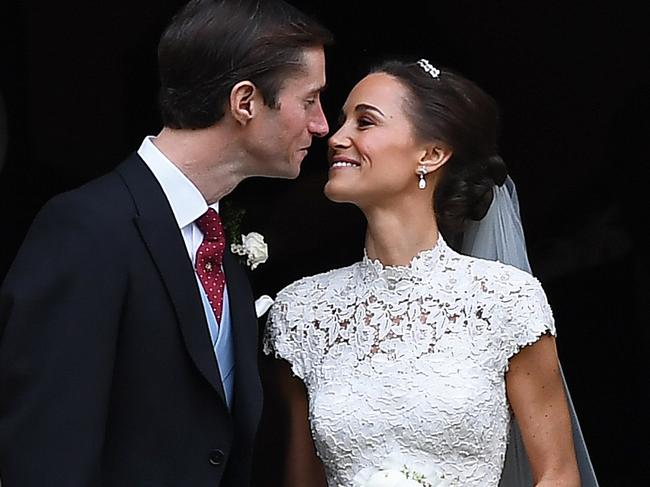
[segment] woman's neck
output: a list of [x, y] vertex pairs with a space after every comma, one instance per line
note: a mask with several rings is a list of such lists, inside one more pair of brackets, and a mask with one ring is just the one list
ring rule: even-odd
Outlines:
[[401, 266], [408, 265], [415, 255], [424, 250], [430, 249], [435, 246], [439, 235], [437, 223], [431, 205], [411, 204], [416, 202], [412, 202], [402, 205], [396, 205], [364, 211], [368, 222], [365, 245], [368, 257], [379, 260], [382, 264], [390, 266]]

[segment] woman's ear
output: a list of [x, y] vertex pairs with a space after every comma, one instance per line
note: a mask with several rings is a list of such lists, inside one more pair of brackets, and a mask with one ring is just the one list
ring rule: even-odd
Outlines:
[[234, 119], [240, 124], [245, 125], [253, 118], [257, 110], [259, 101], [257, 87], [250, 81], [241, 81], [232, 88], [230, 95], [230, 112]]
[[417, 174], [428, 174], [436, 171], [446, 163], [450, 159], [453, 154], [453, 152], [450, 147], [445, 144], [438, 142], [425, 146], [425, 147], [421, 154], [416, 171]]

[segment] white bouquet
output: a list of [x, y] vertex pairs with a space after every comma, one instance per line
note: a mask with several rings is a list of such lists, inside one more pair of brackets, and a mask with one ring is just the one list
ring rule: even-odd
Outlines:
[[353, 487], [452, 487], [451, 483], [432, 462], [422, 461], [407, 457], [399, 452], [395, 452], [388, 456], [379, 468], [373, 467], [368, 467], [358, 472], [353, 479]]

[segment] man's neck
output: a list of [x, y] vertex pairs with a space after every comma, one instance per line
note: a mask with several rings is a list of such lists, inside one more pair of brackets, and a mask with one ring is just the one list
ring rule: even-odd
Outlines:
[[208, 204], [212, 204], [228, 194], [245, 178], [240, 162], [242, 156], [230, 135], [215, 127], [195, 130], [178, 130], [165, 127], [153, 141], [154, 145], [194, 184], [204, 197]]

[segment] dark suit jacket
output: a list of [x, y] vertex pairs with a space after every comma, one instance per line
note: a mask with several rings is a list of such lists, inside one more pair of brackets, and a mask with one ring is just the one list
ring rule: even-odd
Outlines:
[[224, 264], [232, 313], [236, 369], [233, 413], [228, 412], [192, 264], [170, 207], [159, 184], [142, 160], [134, 154], [113, 172], [78, 189], [55, 197], [38, 214], [0, 290], [0, 475], [2, 487], [89, 486], [134, 486], [243, 487], [249, 483], [253, 442], [261, 410], [261, 389], [257, 367], [257, 326], [252, 295], [246, 275], [232, 254], [226, 253]]

